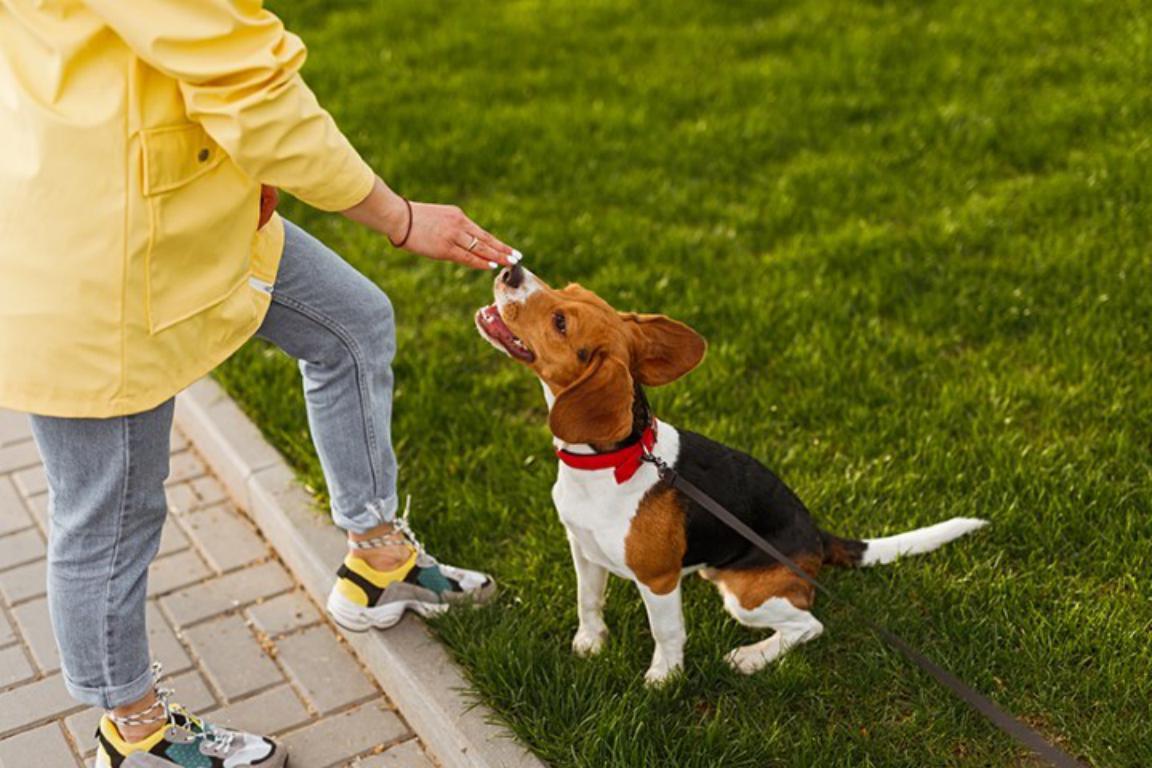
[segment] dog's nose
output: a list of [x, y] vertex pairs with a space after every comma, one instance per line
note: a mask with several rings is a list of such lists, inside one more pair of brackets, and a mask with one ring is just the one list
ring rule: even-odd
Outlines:
[[505, 267], [500, 274], [500, 278], [504, 285], [512, 289], [517, 289], [523, 283], [524, 277], [524, 269], [518, 264], [509, 267]]

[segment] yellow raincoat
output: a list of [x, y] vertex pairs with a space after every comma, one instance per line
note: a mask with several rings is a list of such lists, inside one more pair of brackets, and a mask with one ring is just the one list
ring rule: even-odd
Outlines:
[[55, 417], [112, 417], [156, 407], [224, 360], [256, 331], [266, 312], [283, 244], [283, 222], [277, 217], [258, 230], [261, 183], [279, 187], [321, 210], [342, 210], [367, 197], [376, 178], [299, 77], [306, 49], [258, 0], [0, 0], [0, 406]]

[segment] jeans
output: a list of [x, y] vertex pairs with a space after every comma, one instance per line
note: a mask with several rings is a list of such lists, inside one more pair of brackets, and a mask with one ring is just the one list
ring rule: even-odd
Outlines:
[[[164, 484], [168, 475], [170, 435], [174, 408], [172, 399], [148, 412], [108, 419], [75, 419], [32, 416], [33, 433], [45, 464], [50, 490], [50, 530], [48, 552], [49, 609], [62, 661], [64, 683], [73, 697], [86, 704], [111, 709], [139, 700], [153, 688], [145, 620], [148, 567], [156, 555], [167, 510]], [[360, 533], [393, 519], [397, 508], [396, 481], [397, 467], [390, 436], [393, 380], [390, 366], [395, 351], [394, 314], [386, 294], [337, 255], [295, 225], [286, 222], [286, 243], [269, 310], [258, 334], [299, 360], [312, 436], [329, 486], [334, 519], [343, 529]]]

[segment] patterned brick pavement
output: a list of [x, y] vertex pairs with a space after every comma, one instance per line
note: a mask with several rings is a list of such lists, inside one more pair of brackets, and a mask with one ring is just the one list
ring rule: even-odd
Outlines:
[[[433, 765], [409, 727], [244, 516], [237, 509], [179, 433], [173, 435], [172, 471], [168, 488], [170, 510], [159, 555], [150, 572], [148, 623], [154, 657], [164, 665], [167, 686], [177, 690], [176, 700], [213, 721], [281, 737], [290, 748], [290, 768], [327, 768], [336, 766], [428, 768]], [[47, 613], [45, 591], [46, 481], [25, 417], [0, 410], [0, 768], [74, 768], [92, 765], [93, 734], [100, 712], [78, 705], [67, 696], [60, 680], [60, 664]]]

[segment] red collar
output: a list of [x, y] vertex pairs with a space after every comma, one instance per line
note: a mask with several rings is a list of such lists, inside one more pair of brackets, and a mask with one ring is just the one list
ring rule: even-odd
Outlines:
[[643, 457], [646, 451], [651, 451], [656, 444], [656, 421], [654, 421], [646, 427], [637, 441], [612, 452], [592, 454], [577, 454], [561, 449], [556, 449], [556, 454], [561, 462], [574, 469], [591, 470], [614, 469], [616, 484], [623, 484], [632, 478], [643, 464]]

